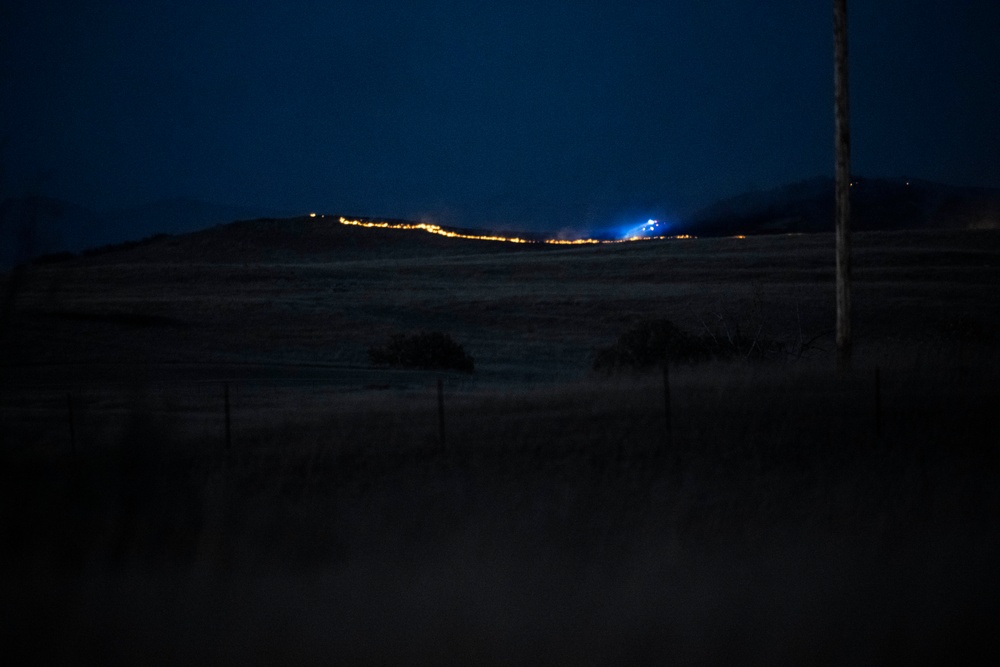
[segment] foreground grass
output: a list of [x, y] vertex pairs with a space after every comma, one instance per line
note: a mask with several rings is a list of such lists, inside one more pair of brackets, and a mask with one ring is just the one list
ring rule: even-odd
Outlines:
[[961, 661], [985, 648], [997, 656], [992, 621], [998, 611], [998, 472], [995, 367], [979, 364], [896, 365], [883, 369], [880, 433], [876, 433], [871, 367], [842, 378], [809, 366], [722, 365], [673, 369], [673, 440], [666, 444], [660, 376], [596, 379], [533, 391], [448, 394], [445, 449], [438, 440], [435, 396], [426, 393], [378, 392], [311, 404], [300, 396], [246, 391], [236, 405], [233, 449], [226, 451], [216, 433], [182, 426], [197, 416], [136, 403], [120, 428], [91, 429], [107, 436], [70, 456], [64, 447], [6, 448], [2, 477], [5, 644], [27, 648], [45, 662], [424, 663], [524, 663], [839, 664]]

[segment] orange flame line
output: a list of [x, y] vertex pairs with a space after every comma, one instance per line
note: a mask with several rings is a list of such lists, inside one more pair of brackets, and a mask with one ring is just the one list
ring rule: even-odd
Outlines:
[[340, 217], [339, 222], [345, 225], [372, 228], [411, 230], [418, 230], [450, 238], [455, 238], [484, 241], [492, 241], [523, 244], [580, 245], [612, 244], [639, 241], [676, 239], [694, 239], [698, 237], [689, 235], [646, 237], [634, 237], [614, 240], [580, 239], [571, 240], [557, 239], [534, 240], [517, 237], [506, 237], [495, 235], [478, 235], [462, 234], [444, 229], [437, 225], [425, 223], [396, 223], [356, 220]]

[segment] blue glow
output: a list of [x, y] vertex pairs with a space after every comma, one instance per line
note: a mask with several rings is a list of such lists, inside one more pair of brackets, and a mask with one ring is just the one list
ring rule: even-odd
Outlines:
[[647, 219], [647, 221], [640, 224], [630, 223], [617, 228], [616, 233], [617, 238], [621, 239], [654, 237], [666, 235], [668, 232], [669, 225], [656, 219]]
[[647, 218], [641, 222], [634, 218], [628, 219], [620, 219], [613, 224], [597, 230], [591, 230], [588, 235], [592, 238], [607, 240], [621, 240], [633, 238], [643, 238], [665, 236], [670, 234], [671, 224], [660, 219]]
[[658, 220], [650, 219], [647, 222], [631, 227], [623, 233], [622, 238], [646, 237], [662, 235], [662, 230], [665, 226], [660, 224]]

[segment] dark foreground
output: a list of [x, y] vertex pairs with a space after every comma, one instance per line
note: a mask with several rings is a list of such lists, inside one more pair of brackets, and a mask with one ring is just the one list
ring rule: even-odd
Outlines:
[[[998, 461], [1000, 232], [859, 233], [854, 240], [855, 367], [844, 376], [832, 370], [833, 235], [657, 242], [586, 248], [524, 248], [301, 220], [244, 222], [0, 276], [0, 626], [4, 653], [31, 656], [36, 663], [441, 664], [962, 664], [998, 664], [1000, 465]], [[662, 376], [592, 376], [595, 355], [642, 321], [663, 318], [693, 336], [739, 342], [731, 358], [764, 358], [671, 367], [671, 440], [667, 437]], [[475, 358], [475, 373], [444, 375], [445, 443], [441, 445], [435, 374], [376, 369], [365, 352], [395, 333], [446, 331]]]
[[[344, 395], [314, 413], [295, 390], [233, 393], [233, 426], [228, 450], [214, 410], [210, 427], [193, 406], [134, 395], [119, 406], [104, 395], [78, 408], [75, 452], [61, 427], [47, 435], [44, 415], [7, 403], [8, 427], [0, 485], [3, 540], [3, 644], [40, 663], [166, 664], [234, 662], [240, 664], [966, 664], [1000, 657], [995, 623], [1000, 607], [1000, 544], [995, 365], [988, 356], [979, 363], [893, 364], [882, 367], [876, 405], [871, 365], [839, 377], [825, 367], [725, 364], [673, 369], [671, 441], [667, 442], [660, 375], [589, 381], [539, 390], [448, 393], [445, 447], [440, 442], [434, 392]], [[50, 420], [58, 423], [63, 404], [52, 404]]]

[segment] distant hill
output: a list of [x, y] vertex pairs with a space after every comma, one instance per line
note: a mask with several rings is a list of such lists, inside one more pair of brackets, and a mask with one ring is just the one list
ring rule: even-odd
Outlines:
[[67, 250], [76, 251], [92, 245], [109, 242], [109, 231], [105, 222], [93, 211], [62, 200], [44, 197], [24, 197], [0, 201], [0, 269], [4, 269], [37, 256]]
[[[553, 247], [543, 245], [529, 246], [506, 243], [485, 243], [481, 241], [447, 237], [418, 230], [367, 228], [339, 224], [336, 214], [323, 217], [263, 218], [236, 221], [184, 234], [172, 235], [159, 234], [137, 241], [90, 249], [80, 254], [85, 257], [98, 257], [114, 253], [116, 261], [132, 262], [197, 263], [293, 262], [312, 261], [316, 262], [415, 258], [443, 255], [522, 251], [528, 248], [544, 249]], [[416, 224], [406, 220], [378, 220], [398, 224]]]
[[17, 263], [41, 256], [70, 252], [77, 253], [86, 249], [115, 244], [129, 243], [158, 234], [178, 234], [192, 232], [236, 220], [272, 215], [293, 215], [289, 213], [221, 205], [185, 198], [167, 199], [136, 207], [97, 212], [63, 200], [38, 196], [6, 199], [0, 202], [0, 271]]
[[161, 200], [140, 206], [109, 211], [102, 215], [111, 227], [119, 232], [118, 241], [132, 240], [160, 233], [180, 234], [191, 232], [234, 221], [266, 217], [290, 217], [303, 212], [278, 211], [241, 206], [231, 206], [215, 204], [189, 198], [174, 198]]
[[[0, 270], [42, 255], [51, 260], [70, 253], [98, 254], [115, 251], [145, 252], [143, 240], [157, 235], [156, 251], [179, 261], [186, 257], [208, 261], [253, 261], [254, 257], [351, 255], [362, 249], [369, 256], [397, 256], [468, 245], [469, 251], [485, 251], [479, 242], [422, 234], [385, 234], [373, 229], [343, 230], [334, 216], [324, 219], [294, 218], [294, 214], [212, 204], [192, 199], [168, 199], [142, 206], [99, 213], [64, 201], [41, 196], [0, 201]], [[918, 180], [858, 178], [852, 189], [852, 231], [1000, 228], [1000, 190], [946, 185]], [[715, 236], [826, 232], [834, 229], [834, 184], [831, 178], [816, 178], [761, 192], [751, 192], [720, 201], [671, 226], [670, 233]], [[491, 233], [539, 240], [543, 234], [448, 228], [458, 233], [475, 234]]]
[[[852, 231], [920, 229], [953, 229], [1000, 228], [1000, 189], [953, 186], [918, 180], [857, 178], [852, 188]], [[679, 232], [705, 236], [751, 235], [785, 233], [804, 233], [834, 231], [834, 180], [829, 178], [816, 178], [765, 191], [748, 193], [722, 200], [695, 213], [674, 228]]]

